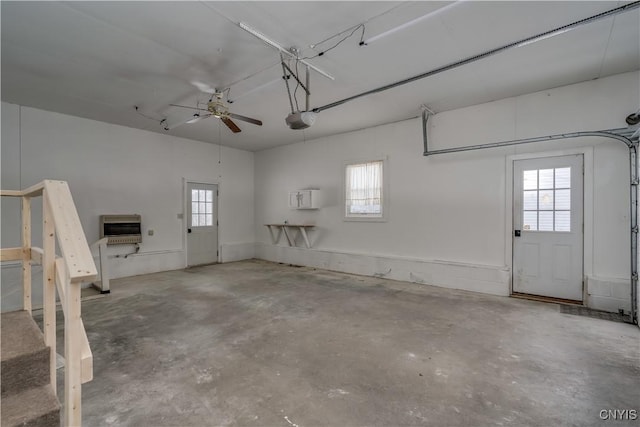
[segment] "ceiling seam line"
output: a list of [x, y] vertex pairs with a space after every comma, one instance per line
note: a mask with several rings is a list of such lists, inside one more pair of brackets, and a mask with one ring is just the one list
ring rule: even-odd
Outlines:
[[130, 30], [117, 25], [113, 23], [97, 17], [89, 13], [73, 7], [66, 3], [62, 3], [62, 4], [78, 13], [83, 15], [93, 20], [101, 23], [105, 25], [126, 33], [134, 35], [139, 38], [152, 43], [163, 48], [174, 52], [184, 57], [192, 59], [193, 57], [178, 50], [170, 46], [168, 46], [155, 40], [141, 34], [135, 31]]
[[208, 3], [208, 2], [200, 0], [198, 3], [202, 4], [204, 6], [231, 23], [235, 26], [237, 26], [237, 22], [236, 22], [216, 8]]
[[610, 27], [609, 33], [605, 47], [600, 65], [597, 76], [599, 78], [601, 77], [604, 66], [605, 61], [608, 50], [612, 36], [613, 30], [617, 16], [614, 16]]

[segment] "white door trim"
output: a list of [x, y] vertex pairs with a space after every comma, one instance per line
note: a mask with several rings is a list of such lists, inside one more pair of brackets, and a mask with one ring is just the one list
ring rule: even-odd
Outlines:
[[[593, 272], [593, 214], [594, 210], [593, 199], [593, 147], [580, 147], [570, 149], [554, 151], [508, 155], [505, 164], [506, 171], [505, 224], [505, 265], [510, 269], [509, 292], [513, 294], [513, 173], [514, 161], [532, 159], [570, 155], [582, 154], [584, 167], [583, 186], [583, 220], [584, 224], [583, 239], [583, 281], [588, 276], [592, 276]], [[583, 287], [583, 304], [587, 303], [586, 287]]]
[[[188, 198], [187, 193], [187, 187], [188, 183], [213, 185], [217, 185], [218, 193], [221, 191], [221, 186], [219, 182], [214, 180], [214, 181], [198, 179], [192, 179], [184, 177], [182, 179], [183, 194], [182, 201], [182, 248], [184, 256], [183, 258], [184, 264], [184, 268], [187, 268], [188, 264], [187, 225], [187, 202]], [[218, 255], [216, 262], [221, 262], [221, 257], [220, 242], [222, 241], [221, 236], [221, 227], [218, 225], [217, 236], [217, 243], [216, 241]], [[218, 215], [217, 213], [218, 224], [220, 224], [220, 199], [219, 194], [216, 197], [217, 207]]]

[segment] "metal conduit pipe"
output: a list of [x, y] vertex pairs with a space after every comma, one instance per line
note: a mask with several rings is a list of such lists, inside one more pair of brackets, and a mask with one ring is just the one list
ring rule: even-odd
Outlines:
[[638, 249], [637, 245], [638, 239], [638, 221], [637, 213], [638, 193], [637, 156], [638, 141], [634, 141], [629, 148], [630, 172], [630, 205], [631, 253], [630, 265], [631, 273], [631, 288], [630, 292], [631, 296], [631, 323], [638, 324], [638, 295]]
[[524, 46], [532, 43], [573, 29], [602, 19], [630, 11], [640, 7], [640, 1], [636, 1], [592, 16], [527, 38], [513, 42], [468, 58], [434, 69], [406, 79], [370, 90], [323, 106], [314, 108], [312, 111], [317, 113], [343, 104], [361, 97], [377, 93], [419, 80], [428, 77], [492, 56], [510, 49]]
[[[612, 139], [622, 142], [629, 148], [630, 187], [630, 250], [631, 254], [630, 273], [630, 294], [631, 300], [630, 323], [638, 324], [638, 253], [637, 240], [639, 231], [637, 217], [638, 187], [639, 183], [637, 171], [637, 162], [638, 142], [633, 131], [625, 128], [597, 131], [584, 131], [498, 142], [430, 151], [428, 147], [428, 120], [431, 115], [428, 111], [424, 110], [422, 116], [424, 151], [423, 155], [428, 156], [459, 152], [518, 145], [523, 144], [581, 137], [600, 137]], [[631, 140], [626, 134], [633, 135]]]

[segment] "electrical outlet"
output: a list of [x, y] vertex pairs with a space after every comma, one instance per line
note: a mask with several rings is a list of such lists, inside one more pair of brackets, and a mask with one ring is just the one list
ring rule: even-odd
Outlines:
[[155, 235], [154, 234], [154, 230], [153, 229], [149, 229], [148, 231], [148, 235], [151, 236]]
[[183, 219], [183, 213], [178, 213], [177, 215], [177, 219]]

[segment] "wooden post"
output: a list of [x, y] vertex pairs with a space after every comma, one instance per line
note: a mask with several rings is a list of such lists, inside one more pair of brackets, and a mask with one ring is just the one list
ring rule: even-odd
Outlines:
[[53, 388], [54, 394], [56, 393], [56, 305], [55, 264], [56, 257], [55, 250], [55, 228], [47, 193], [45, 189], [42, 200], [43, 208], [43, 255], [42, 259], [43, 277], [43, 328], [45, 344], [50, 348], [50, 382]]
[[66, 300], [65, 327], [65, 398], [64, 425], [69, 426], [77, 426], [81, 425], [81, 352], [80, 352], [82, 341], [81, 303], [80, 299], [81, 287], [81, 283], [72, 283], [68, 280], [65, 284], [66, 292], [65, 296]]
[[30, 315], [32, 310], [32, 301], [31, 296], [32, 286], [31, 263], [31, 201], [30, 197], [22, 197], [22, 263], [23, 299], [23, 309], [27, 311]]
[[101, 293], [106, 293], [110, 292], [110, 286], [109, 269], [107, 256], [106, 241], [104, 238], [98, 246], [99, 252], [100, 274], [100, 278], [101, 282], [100, 287]]

